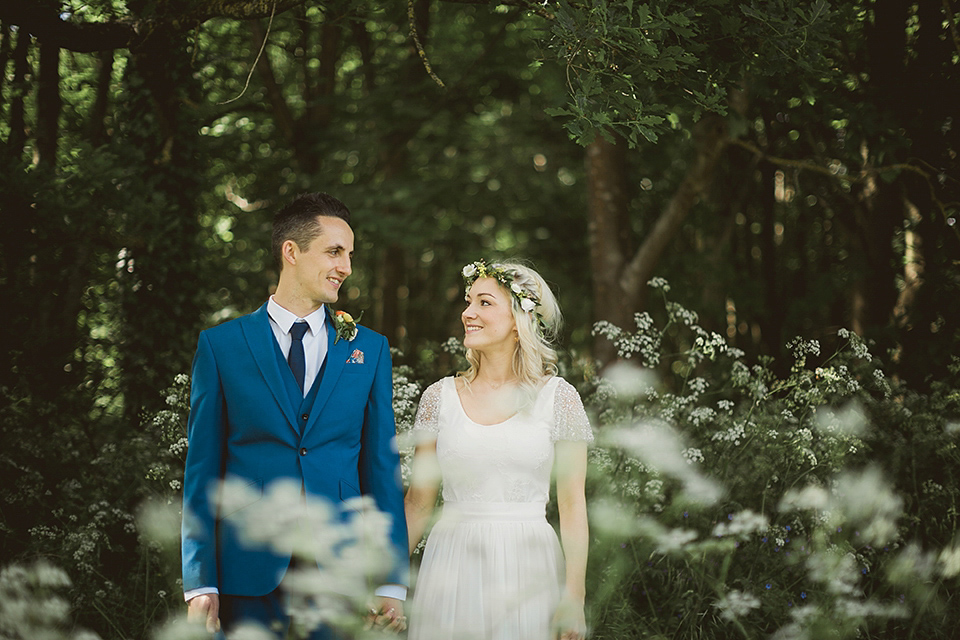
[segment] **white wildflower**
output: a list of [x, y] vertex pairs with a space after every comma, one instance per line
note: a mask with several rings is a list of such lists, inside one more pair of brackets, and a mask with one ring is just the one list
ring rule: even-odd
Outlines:
[[711, 440], [717, 442], [731, 442], [736, 445], [740, 444], [741, 440], [745, 435], [745, 427], [746, 423], [742, 422], [736, 422], [733, 426], [725, 430], [714, 433], [711, 437]]
[[948, 579], [952, 578], [960, 574], [960, 546], [954, 545], [943, 548], [938, 558], [940, 565], [940, 571], [943, 576]]
[[610, 534], [623, 537], [636, 535], [641, 525], [640, 520], [632, 514], [632, 510], [628, 509], [614, 501], [607, 498], [601, 498], [595, 500], [591, 500], [588, 508], [590, 521], [598, 529]]
[[863, 435], [866, 430], [867, 422], [862, 405], [855, 400], [847, 403], [843, 408], [837, 410], [831, 407], [822, 406], [817, 409], [815, 424], [820, 431], [858, 437]]
[[712, 408], [706, 407], [697, 407], [690, 413], [689, 418], [691, 423], [696, 426], [713, 421], [716, 417], [716, 413]]
[[670, 291], [670, 286], [667, 280], [661, 277], [654, 277], [647, 282], [647, 285], [652, 288], [661, 290], [665, 293]]
[[713, 530], [713, 535], [718, 537], [729, 536], [735, 536], [743, 538], [752, 533], [760, 531], [766, 531], [769, 526], [769, 522], [766, 516], [762, 514], [758, 514], [749, 509], [730, 515], [727, 522], [718, 523]]
[[604, 438], [608, 444], [624, 449], [630, 454], [638, 458], [649, 468], [670, 476], [680, 481], [690, 499], [706, 504], [711, 504], [717, 501], [722, 494], [722, 489], [713, 481], [701, 475], [697, 469], [689, 464], [683, 455], [684, 446], [679, 434], [666, 423], [649, 422], [626, 428], [615, 429], [605, 432]]
[[688, 385], [693, 392], [698, 395], [704, 393], [709, 387], [709, 383], [705, 379], [701, 377], [697, 377], [689, 381]]
[[825, 585], [829, 592], [839, 595], [860, 595], [860, 591], [857, 585], [860, 574], [856, 566], [856, 558], [850, 553], [844, 553], [838, 550], [825, 550], [809, 556], [806, 563], [810, 578]]
[[721, 610], [721, 617], [730, 621], [748, 614], [753, 610], [759, 608], [761, 603], [756, 597], [749, 593], [737, 590], [733, 590], [716, 602], [714, 606]]
[[642, 368], [628, 362], [617, 362], [608, 367], [603, 374], [603, 380], [611, 385], [617, 396], [629, 399], [637, 398], [649, 395], [654, 389], [657, 382], [655, 373], [649, 369]]
[[813, 485], [808, 485], [800, 490], [789, 489], [784, 495], [778, 508], [782, 511], [805, 510], [826, 510], [830, 504], [830, 497], [828, 493], [824, 488]]

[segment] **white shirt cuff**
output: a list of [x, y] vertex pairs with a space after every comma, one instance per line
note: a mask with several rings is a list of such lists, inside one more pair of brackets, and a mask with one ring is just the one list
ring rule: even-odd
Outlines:
[[401, 585], [390, 584], [381, 586], [375, 590], [374, 595], [380, 597], [387, 597], [402, 601], [406, 601], [407, 589], [405, 586]]
[[[400, 585], [383, 585], [375, 590], [374, 595], [381, 597], [387, 597], [403, 601], [406, 601], [407, 587]], [[192, 599], [200, 595], [213, 594], [219, 594], [218, 588], [212, 587], [201, 587], [184, 592], [184, 599], [188, 602]]]
[[195, 589], [189, 590], [184, 593], [184, 599], [188, 602], [192, 599], [200, 595], [213, 594], [219, 594], [218, 588], [212, 587], [201, 587]]

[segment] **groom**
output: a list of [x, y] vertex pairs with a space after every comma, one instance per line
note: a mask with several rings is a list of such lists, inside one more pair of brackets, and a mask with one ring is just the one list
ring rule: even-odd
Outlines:
[[[376, 623], [396, 630], [405, 627], [402, 604], [406, 591], [407, 541], [392, 402], [392, 368], [386, 338], [367, 329], [336, 321], [327, 305], [336, 302], [345, 279], [350, 275], [354, 240], [347, 208], [331, 195], [317, 193], [300, 196], [274, 215], [272, 249], [281, 272], [275, 294], [256, 312], [201, 332], [194, 361], [184, 486], [182, 541], [183, 581], [190, 619], [205, 620], [208, 630], [230, 629], [240, 621], [258, 622], [284, 636], [289, 623], [283, 604], [282, 582], [292, 556], [249, 544], [217, 508], [215, 496], [223, 479], [239, 479], [261, 496], [274, 480], [295, 479], [306, 494], [328, 500], [334, 507], [363, 494], [374, 499], [378, 508], [391, 517], [390, 539], [396, 560], [387, 585], [377, 588]], [[329, 629], [321, 628], [310, 639], [334, 638]]]

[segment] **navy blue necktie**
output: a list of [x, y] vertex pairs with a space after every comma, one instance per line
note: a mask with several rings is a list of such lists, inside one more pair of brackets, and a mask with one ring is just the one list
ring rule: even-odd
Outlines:
[[290, 366], [296, 380], [302, 392], [304, 388], [305, 368], [305, 357], [302, 339], [309, 327], [308, 323], [304, 322], [295, 322], [292, 326], [290, 333], [292, 340], [290, 349], [287, 360]]

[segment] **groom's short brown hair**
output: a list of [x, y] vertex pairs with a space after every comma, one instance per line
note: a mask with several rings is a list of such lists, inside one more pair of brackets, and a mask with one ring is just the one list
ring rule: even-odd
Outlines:
[[311, 243], [323, 231], [318, 217], [337, 217], [350, 224], [350, 211], [340, 200], [328, 194], [317, 192], [299, 195], [276, 213], [273, 220], [272, 247], [273, 256], [278, 269], [282, 270], [282, 245], [288, 240], [295, 242], [301, 251], [307, 251]]

